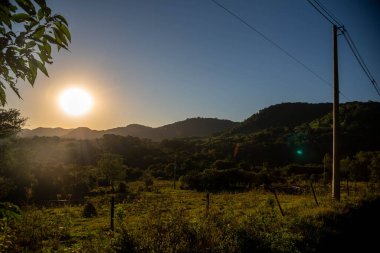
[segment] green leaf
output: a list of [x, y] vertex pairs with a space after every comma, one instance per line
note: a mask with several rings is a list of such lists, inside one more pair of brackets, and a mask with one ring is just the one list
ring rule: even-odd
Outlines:
[[21, 99], [21, 96], [19, 92], [17, 86], [16, 88], [16, 83], [14, 81], [10, 81], [12, 82], [9, 82], [9, 85], [13, 91], [18, 97], [19, 98]]
[[15, 55], [14, 51], [12, 47], [8, 47], [7, 51], [6, 49], [5, 58], [6, 60], [8, 65], [12, 68], [13, 64], [12, 64], [14, 60], [14, 55]]
[[43, 38], [47, 39], [46, 40], [52, 44], [62, 47], [67, 50], [68, 50], [67, 46], [65, 46], [62, 42], [57, 40], [51, 36], [46, 34], [42, 36], [44, 37]]
[[68, 44], [66, 37], [65, 37], [61, 31], [54, 27], [53, 28], [54, 33], [55, 37], [55, 38], [58, 42], [67, 46]]
[[8, 220], [16, 219], [17, 220], [21, 219], [21, 211], [19, 207], [18, 206], [8, 202], [1, 202], [0, 205], [0, 217], [4, 217]]
[[29, 73], [27, 76], [28, 83], [29, 82], [33, 88], [34, 85], [35, 79], [34, 81], [32, 77]]
[[34, 7], [33, 3], [29, 0], [16, 0], [17, 4], [24, 10], [29, 14], [32, 15], [36, 15], [35, 7]]
[[33, 65], [33, 61], [29, 60], [29, 67], [33, 76], [37, 76], [37, 67], [34, 63]]
[[39, 71], [42, 71], [48, 78], [49, 76], [47, 70], [45, 67], [43, 63], [33, 58], [32, 57], [33, 64], [36, 64], [37, 68], [41, 70]]
[[63, 24], [58, 22], [56, 22], [54, 23], [59, 30], [65, 35], [67, 39], [71, 42], [71, 35], [69, 30], [66, 25]]
[[35, 80], [37, 76], [37, 66], [32, 62], [34, 61], [29, 60], [29, 63], [30, 75], [27, 76], [28, 80], [33, 87]]
[[32, 41], [27, 42], [26, 44], [26, 48], [30, 49], [31, 48], [35, 47], [36, 46], [36, 42], [32, 40]]
[[43, 26], [41, 26], [37, 28], [33, 34], [33, 38], [37, 40], [42, 37], [42, 36], [45, 32], [45, 27]]
[[24, 45], [25, 41], [25, 37], [22, 35], [18, 35], [20, 36], [16, 37], [15, 42], [16, 45], [20, 47], [22, 47]]
[[7, 28], [12, 29], [12, 25], [11, 20], [12, 19], [6, 18], [2, 21], [9, 27]]
[[51, 53], [51, 46], [47, 43], [45, 43], [44, 46], [44, 48], [49, 55], [50, 57]]
[[64, 17], [58, 14], [53, 17], [59, 20], [65, 24], [67, 27], [68, 25], [68, 23]]
[[47, 7], [44, 8], [45, 16], [50, 17], [51, 13], [51, 9]]
[[43, 38], [47, 40], [47, 42], [50, 42], [52, 44], [57, 44], [55, 39], [51, 36], [47, 34], [45, 34], [44, 33]]
[[0, 88], [0, 103], [2, 106], [6, 106], [5, 105], [7, 101], [6, 100], [6, 96], [4, 88], [3, 88], [4, 86], [0, 80], [1, 87]]
[[46, 1], [44, 0], [35, 0], [35, 1], [41, 8], [46, 7]]
[[44, 16], [44, 9], [42, 8], [40, 8], [37, 15], [38, 19], [38, 20], [42, 20]]
[[32, 19], [28, 14], [24, 13], [20, 13], [12, 15], [11, 19], [17, 23], [25, 22], [26, 21], [30, 21]]
[[42, 53], [38, 53], [39, 57], [41, 60], [41, 61], [46, 62], [50, 61], [49, 60], [48, 56], [46, 54]]

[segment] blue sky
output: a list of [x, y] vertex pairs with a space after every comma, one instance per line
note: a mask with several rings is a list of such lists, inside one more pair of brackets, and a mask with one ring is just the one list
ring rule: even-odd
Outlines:
[[[18, 100], [13, 94], [8, 93], [9, 100], [8, 107], [17, 108], [29, 119], [26, 127], [70, 127], [87, 126], [94, 129], [106, 129], [136, 123], [155, 127], [192, 117], [213, 117], [241, 121], [267, 106], [283, 102], [332, 102], [332, 89], [264, 39], [228, 14], [210, 0], [89, 0], [48, 1], [54, 12], [59, 13], [67, 18], [72, 36], [70, 52], [61, 51], [54, 54], [54, 64], [48, 67], [50, 78], [39, 77], [34, 88], [20, 82], [23, 100]], [[305, 0], [217, 0], [250, 24], [270, 38], [328, 81], [332, 80], [332, 26]], [[349, 31], [358, 49], [376, 80], [380, 83], [380, 0], [319, 0], [337, 16]], [[342, 94], [341, 101], [379, 101], [379, 97], [353, 57], [344, 39], [339, 36], [340, 81]], [[76, 119], [63, 114], [57, 105], [57, 95], [68, 86], [80, 86], [85, 88], [94, 96], [95, 106], [89, 114]]]

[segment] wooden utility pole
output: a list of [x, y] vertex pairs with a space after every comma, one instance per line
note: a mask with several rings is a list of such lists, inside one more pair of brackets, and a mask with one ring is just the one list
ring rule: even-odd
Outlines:
[[340, 201], [340, 191], [339, 158], [339, 83], [338, 62], [338, 58], [337, 35], [337, 26], [333, 24], [333, 88], [334, 92], [333, 113], [333, 162], [332, 185], [332, 196], [335, 201]]

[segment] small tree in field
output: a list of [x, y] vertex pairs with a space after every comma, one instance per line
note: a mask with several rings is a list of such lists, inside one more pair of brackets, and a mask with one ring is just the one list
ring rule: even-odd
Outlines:
[[371, 180], [378, 183], [379, 186], [380, 180], [380, 152], [375, 152], [377, 153], [374, 153], [370, 164], [369, 167], [371, 175]]
[[149, 191], [153, 189], [152, 188], [154, 183], [152, 176], [149, 174], [145, 174], [143, 178], [145, 189]]
[[120, 156], [115, 154], [105, 153], [99, 159], [97, 163], [98, 166], [105, 177], [108, 183], [113, 187], [113, 183], [115, 179], [121, 172], [123, 168], [123, 158]]

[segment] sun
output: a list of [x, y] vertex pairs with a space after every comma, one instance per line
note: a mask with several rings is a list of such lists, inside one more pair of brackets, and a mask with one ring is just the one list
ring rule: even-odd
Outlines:
[[75, 88], [69, 88], [65, 90], [60, 94], [59, 99], [59, 104], [61, 108], [62, 108], [64, 112], [71, 116], [81, 116], [85, 114], [90, 111], [93, 105], [93, 101], [92, 97], [88, 92], [81, 88], [73, 87]]

